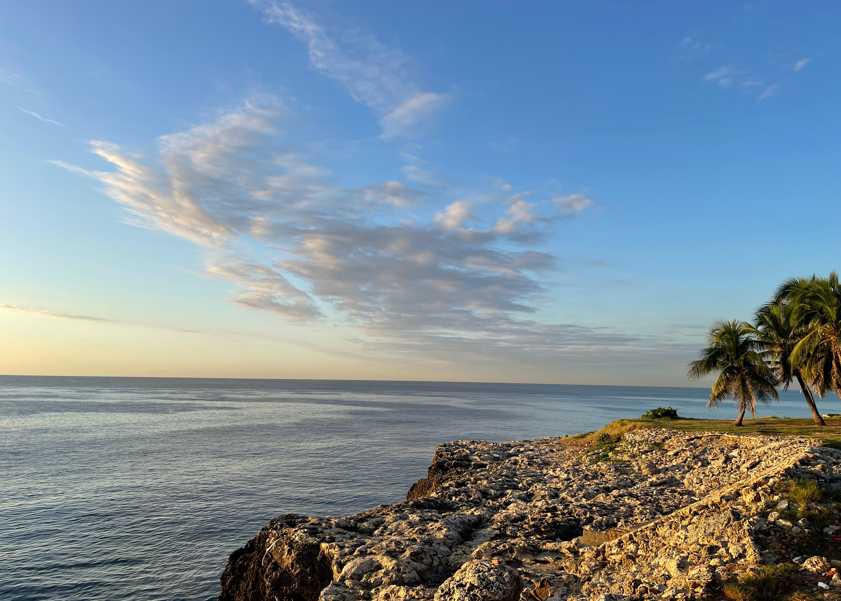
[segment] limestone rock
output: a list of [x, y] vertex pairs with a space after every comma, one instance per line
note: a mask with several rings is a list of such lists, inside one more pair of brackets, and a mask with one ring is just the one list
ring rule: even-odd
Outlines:
[[434, 601], [514, 601], [518, 600], [523, 587], [522, 580], [517, 571], [498, 561], [473, 560], [466, 563], [451, 577], [440, 586], [435, 594]]
[[[812, 439], [768, 436], [733, 436], [712, 432], [683, 432], [649, 429], [626, 433], [605, 462], [601, 451], [574, 447], [574, 439], [550, 438], [513, 442], [456, 441], [439, 445], [426, 477], [414, 485], [406, 501], [343, 517], [306, 517], [288, 514], [274, 519], [243, 547], [232, 554], [223, 574], [220, 601], [497, 601], [594, 601], [598, 599], [702, 599], [714, 594], [722, 582], [765, 562], [790, 561], [792, 557], [773, 553], [759, 543], [769, 536], [790, 537], [803, 526], [781, 519], [777, 510], [764, 517], [774, 505], [785, 505], [775, 486], [788, 477], [822, 478], [841, 466], [840, 450], [813, 446]], [[811, 558], [807, 568], [827, 572], [830, 568]]]
[[813, 556], [804, 561], [800, 569], [803, 571], [808, 571], [820, 576], [830, 571], [832, 567], [828, 560], [825, 557]]

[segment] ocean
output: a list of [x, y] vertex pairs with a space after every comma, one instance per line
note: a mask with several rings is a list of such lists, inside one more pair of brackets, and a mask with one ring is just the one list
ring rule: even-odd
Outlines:
[[[704, 408], [708, 389], [550, 385], [352, 381], [43, 377], [0, 376], [0, 597], [3, 601], [212, 600], [219, 595], [218, 579], [229, 555], [278, 514], [341, 515], [403, 500], [410, 485], [425, 474], [437, 443], [456, 439], [513, 440], [592, 431], [617, 418], [637, 417], [653, 407], [671, 406], [687, 417], [735, 418], [730, 402], [712, 414]], [[807, 418], [810, 414], [799, 392], [786, 392], [778, 405], [760, 406], [759, 415]], [[818, 403], [823, 412], [836, 411], [834, 398]]]

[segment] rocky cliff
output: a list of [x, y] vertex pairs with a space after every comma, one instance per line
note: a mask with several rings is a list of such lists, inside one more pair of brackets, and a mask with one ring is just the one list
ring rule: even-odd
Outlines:
[[459, 441], [439, 445], [427, 477], [412, 487], [405, 502], [345, 517], [312, 518], [289, 514], [274, 519], [243, 547], [232, 554], [221, 579], [221, 601], [392, 601], [413, 600], [494, 601], [584, 599], [702, 599], [714, 594], [723, 584], [760, 565], [791, 560], [784, 541], [815, 533], [805, 520], [799, 525], [769, 513], [780, 501], [779, 484], [789, 477], [827, 479], [841, 463], [841, 451], [813, 446], [814, 440], [788, 437], [737, 437], [714, 433], [690, 433], [661, 430], [638, 430], [586, 450], [554, 438], [503, 443]]

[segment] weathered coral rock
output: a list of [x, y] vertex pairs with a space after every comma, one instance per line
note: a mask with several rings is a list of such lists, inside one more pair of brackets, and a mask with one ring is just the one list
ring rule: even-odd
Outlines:
[[810, 572], [820, 576], [830, 571], [832, 567], [828, 560], [823, 557], [815, 556], [804, 561], [801, 570]]
[[434, 601], [518, 601], [523, 587], [521, 578], [517, 571], [498, 561], [473, 560], [466, 563], [451, 577], [444, 582], [437, 590], [434, 597]]
[[411, 488], [407, 501], [346, 517], [313, 519], [290, 514], [276, 518], [243, 548], [233, 552], [222, 576], [221, 601], [515, 601], [540, 601], [616, 599], [702, 599], [719, 583], [775, 557], [757, 544], [762, 536], [792, 535], [761, 517], [780, 500], [773, 485], [786, 475], [827, 478], [841, 470], [841, 451], [814, 447], [810, 439], [641, 430], [628, 433], [606, 462], [602, 451], [583, 451], [555, 438], [503, 443], [460, 441], [439, 445], [427, 477]]

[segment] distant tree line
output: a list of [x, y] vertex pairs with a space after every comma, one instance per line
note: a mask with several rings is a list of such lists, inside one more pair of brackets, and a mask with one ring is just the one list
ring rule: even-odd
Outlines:
[[821, 397], [833, 391], [841, 397], [841, 287], [837, 273], [833, 272], [827, 277], [794, 278], [783, 283], [768, 303], [759, 308], [752, 322], [737, 320], [716, 322], [710, 330], [707, 345], [700, 353], [700, 358], [689, 364], [688, 377], [694, 379], [712, 373], [718, 373], [706, 406], [713, 408], [732, 395], [739, 413], [734, 425], [742, 426], [745, 412], [749, 409], [755, 418], [756, 401], [780, 400], [776, 388], [786, 389], [796, 380], [817, 425], [826, 425], [815, 404], [815, 395]]

